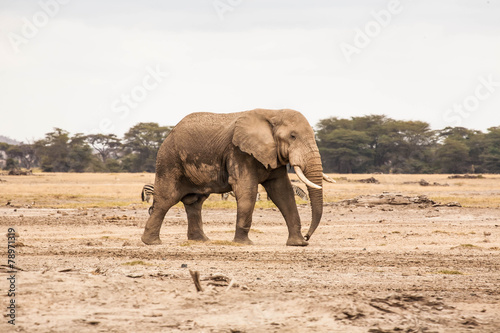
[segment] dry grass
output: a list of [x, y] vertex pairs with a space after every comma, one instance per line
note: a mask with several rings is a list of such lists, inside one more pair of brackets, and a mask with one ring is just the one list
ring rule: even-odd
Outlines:
[[455, 270], [441, 270], [435, 273], [437, 273], [437, 274], [454, 275], [463, 275], [463, 273], [459, 271]]
[[[36, 173], [31, 176], [0, 176], [6, 182], [0, 182], [0, 205], [5, 205], [9, 200], [13, 206], [26, 206], [58, 208], [80, 208], [133, 207], [145, 209], [151, 204], [141, 202], [140, 195], [143, 184], [154, 182], [154, 174], [148, 173], [120, 173], [116, 174], [100, 173]], [[500, 175], [485, 175], [483, 179], [447, 179], [448, 175], [410, 175], [364, 174], [350, 175], [330, 174], [331, 177], [337, 180], [336, 184], [324, 183], [325, 202], [333, 202], [351, 198], [364, 194], [379, 194], [385, 191], [403, 193], [407, 195], [426, 195], [435, 201], [444, 202], [457, 201], [465, 207], [483, 207], [500, 208]], [[226, 201], [222, 201], [219, 195], [212, 195], [205, 203], [204, 208], [221, 208], [236, 209], [236, 201], [231, 197]], [[267, 196], [264, 189], [259, 186], [259, 190], [262, 199], [256, 203], [256, 209], [263, 208], [275, 208], [273, 203], [266, 200]], [[374, 176], [381, 184], [368, 184], [356, 182], [357, 180]], [[420, 179], [424, 179], [430, 183], [448, 184], [450, 186], [422, 186], [417, 183]], [[297, 204], [305, 204], [308, 202], [297, 198]], [[291, 179], [296, 179], [296, 175], [291, 175]]]
[[189, 240], [181, 243], [180, 242], [180, 246], [185, 247], [197, 246], [198, 245], [205, 246], [209, 245], [224, 246], [246, 246], [243, 244], [230, 241], [220, 240], [213, 240], [205, 242], [201, 241], [195, 241]]
[[[387, 174], [358, 174], [354, 175], [328, 174], [338, 182], [335, 184], [326, 184], [325, 190], [326, 201], [336, 201], [348, 199], [364, 194], [378, 194], [384, 192], [392, 192], [403, 193], [406, 195], [426, 195], [433, 200], [439, 202], [449, 202], [456, 201], [465, 207], [481, 207], [500, 208], [500, 175], [486, 175], [481, 179], [448, 179], [449, 174], [434, 174], [430, 175], [426, 174], [409, 175]], [[373, 177], [380, 181], [380, 184], [368, 184], [356, 182], [356, 180], [368, 178]], [[448, 186], [422, 186], [417, 183], [420, 179], [424, 179], [430, 183], [448, 184]], [[340, 178], [342, 177], [347, 178], [347, 180]]]

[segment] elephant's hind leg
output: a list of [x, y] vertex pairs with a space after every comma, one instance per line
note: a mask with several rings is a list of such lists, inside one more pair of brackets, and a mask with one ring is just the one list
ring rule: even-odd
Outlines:
[[150, 215], [145, 227], [141, 240], [148, 245], [156, 245], [161, 244], [161, 241], [159, 235], [162, 224], [165, 216], [169, 209], [179, 201], [175, 199], [165, 200], [160, 199], [159, 195], [154, 197], [154, 201]]
[[204, 202], [208, 197], [208, 195], [197, 195], [193, 194], [185, 197], [181, 200], [184, 204], [187, 215], [188, 221], [188, 233], [187, 231], [188, 240], [204, 241], [208, 241], [209, 239], [204, 233], [203, 229], [203, 225], [201, 212], [202, 206]]

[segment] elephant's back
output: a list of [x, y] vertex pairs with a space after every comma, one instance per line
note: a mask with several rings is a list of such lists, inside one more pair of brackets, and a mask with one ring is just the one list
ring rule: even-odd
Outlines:
[[199, 112], [195, 112], [197, 113], [192, 113], [183, 118], [175, 127], [184, 128], [184, 127], [203, 128], [207, 129], [211, 127], [215, 127], [226, 126], [235, 121], [237, 117], [241, 114], [241, 112], [233, 113], [221, 113]]
[[203, 112], [191, 114], [182, 119], [173, 129], [160, 148], [158, 156], [164, 158], [173, 162], [179, 158], [184, 162], [189, 157], [198, 157], [202, 159], [211, 158], [222, 153], [231, 142], [235, 123], [238, 115], [234, 113], [226, 114], [222, 114]]

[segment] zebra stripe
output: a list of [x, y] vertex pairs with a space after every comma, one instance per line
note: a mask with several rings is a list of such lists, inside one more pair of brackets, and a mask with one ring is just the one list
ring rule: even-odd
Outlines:
[[144, 184], [141, 194], [141, 198], [143, 202], [145, 201], [149, 203], [150, 198], [154, 195], [154, 185], [150, 184], [146, 184], [145, 186]]
[[[292, 187], [294, 194], [295, 195], [299, 197], [303, 200], [309, 200], [307, 193], [304, 190], [297, 186], [293, 184], [292, 183]], [[269, 196], [268, 195], [268, 200], [270, 200]]]
[[292, 183], [292, 187], [295, 195], [299, 197], [303, 200], [309, 200], [307, 193], [304, 190], [297, 186], [293, 184]]

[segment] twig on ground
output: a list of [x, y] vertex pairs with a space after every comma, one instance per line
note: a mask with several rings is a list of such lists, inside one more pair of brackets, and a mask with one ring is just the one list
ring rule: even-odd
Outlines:
[[198, 271], [195, 271], [189, 270], [190, 274], [192, 278], [196, 288], [198, 292], [203, 292], [203, 289], [200, 282], [200, 275]]

